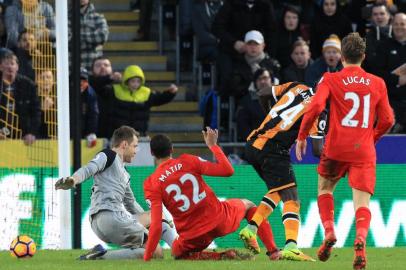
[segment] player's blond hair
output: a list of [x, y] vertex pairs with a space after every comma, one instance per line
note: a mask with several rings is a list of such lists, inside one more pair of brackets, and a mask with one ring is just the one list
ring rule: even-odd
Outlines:
[[361, 63], [365, 54], [366, 47], [366, 43], [364, 39], [356, 32], [355, 32], [348, 34], [342, 41], [342, 54], [346, 62], [350, 64], [356, 64]]

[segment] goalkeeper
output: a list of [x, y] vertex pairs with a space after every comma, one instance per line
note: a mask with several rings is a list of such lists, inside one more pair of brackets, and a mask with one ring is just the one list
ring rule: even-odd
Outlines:
[[[102, 240], [107, 243], [112, 243], [123, 247], [123, 249], [108, 251], [101, 245], [97, 245], [87, 253], [78, 258], [82, 260], [103, 259], [128, 259], [143, 258], [145, 244], [146, 244], [148, 232], [146, 228], [150, 226], [150, 211], [144, 211], [142, 207], [136, 201], [130, 186], [130, 176], [124, 167], [124, 163], [130, 163], [136, 154], [139, 133], [132, 128], [127, 126], [122, 126], [114, 131], [111, 141], [112, 150], [106, 149], [97, 154], [94, 159], [78, 170], [70, 177], [59, 179], [55, 185], [55, 189], [70, 189], [81, 183], [90, 177], [94, 177], [94, 183], [92, 188], [90, 214], [90, 219], [91, 227], [95, 234]], [[175, 229], [171, 227], [167, 221], [163, 218], [162, 227], [162, 233], [161, 237], [170, 247], [177, 236]], [[163, 256], [162, 249], [158, 246], [154, 253], [155, 257], [159, 258]]]

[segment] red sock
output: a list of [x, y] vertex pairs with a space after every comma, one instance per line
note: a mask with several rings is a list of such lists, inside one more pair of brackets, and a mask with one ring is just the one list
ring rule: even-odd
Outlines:
[[356, 218], [356, 238], [360, 237], [365, 241], [367, 237], [370, 224], [371, 217], [371, 213], [368, 207], [361, 207], [357, 209], [355, 214]]
[[330, 233], [334, 233], [334, 199], [332, 194], [324, 194], [318, 196], [318, 203], [319, 213], [323, 226], [325, 230], [325, 235], [329, 234]]
[[[275, 243], [273, 234], [271, 226], [267, 219], [265, 219], [258, 228], [258, 229], [257, 233], [259, 237], [264, 244], [267, 249], [267, 251], [273, 251], [278, 248], [277, 247]], [[257, 208], [256, 206], [251, 208], [247, 211], [246, 217], [247, 221], [251, 220]]]

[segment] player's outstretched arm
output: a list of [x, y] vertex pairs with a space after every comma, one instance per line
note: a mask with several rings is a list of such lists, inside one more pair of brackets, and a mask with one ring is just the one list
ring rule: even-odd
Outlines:
[[162, 232], [162, 226], [161, 222], [162, 218], [162, 201], [158, 200], [157, 201], [153, 200], [151, 200], [151, 224], [149, 230], [149, 235], [148, 237], [146, 249], [144, 255], [144, 261], [149, 261], [153, 256], [155, 250], [159, 242]]
[[211, 176], [230, 176], [234, 173], [234, 169], [222, 150], [217, 144], [218, 136], [218, 130], [216, 129], [214, 130], [209, 127], [206, 127], [206, 131], [202, 131], [205, 142], [214, 155], [217, 162], [200, 161], [201, 174]]
[[376, 125], [374, 129], [374, 142], [376, 143], [384, 134], [390, 130], [390, 129], [394, 124], [395, 120], [393, 110], [390, 105], [388, 98], [386, 87], [387, 86], [383, 85], [383, 90], [381, 90], [382, 96], [379, 100], [377, 106], [376, 111], [377, 117], [377, 121]]

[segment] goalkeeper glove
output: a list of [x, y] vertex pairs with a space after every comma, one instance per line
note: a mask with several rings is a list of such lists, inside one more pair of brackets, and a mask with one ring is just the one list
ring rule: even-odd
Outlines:
[[60, 178], [55, 184], [55, 188], [56, 190], [61, 189], [67, 190], [75, 187], [76, 183], [75, 184], [75, 179], [72, 177], [63, 177], [65, 178]]

